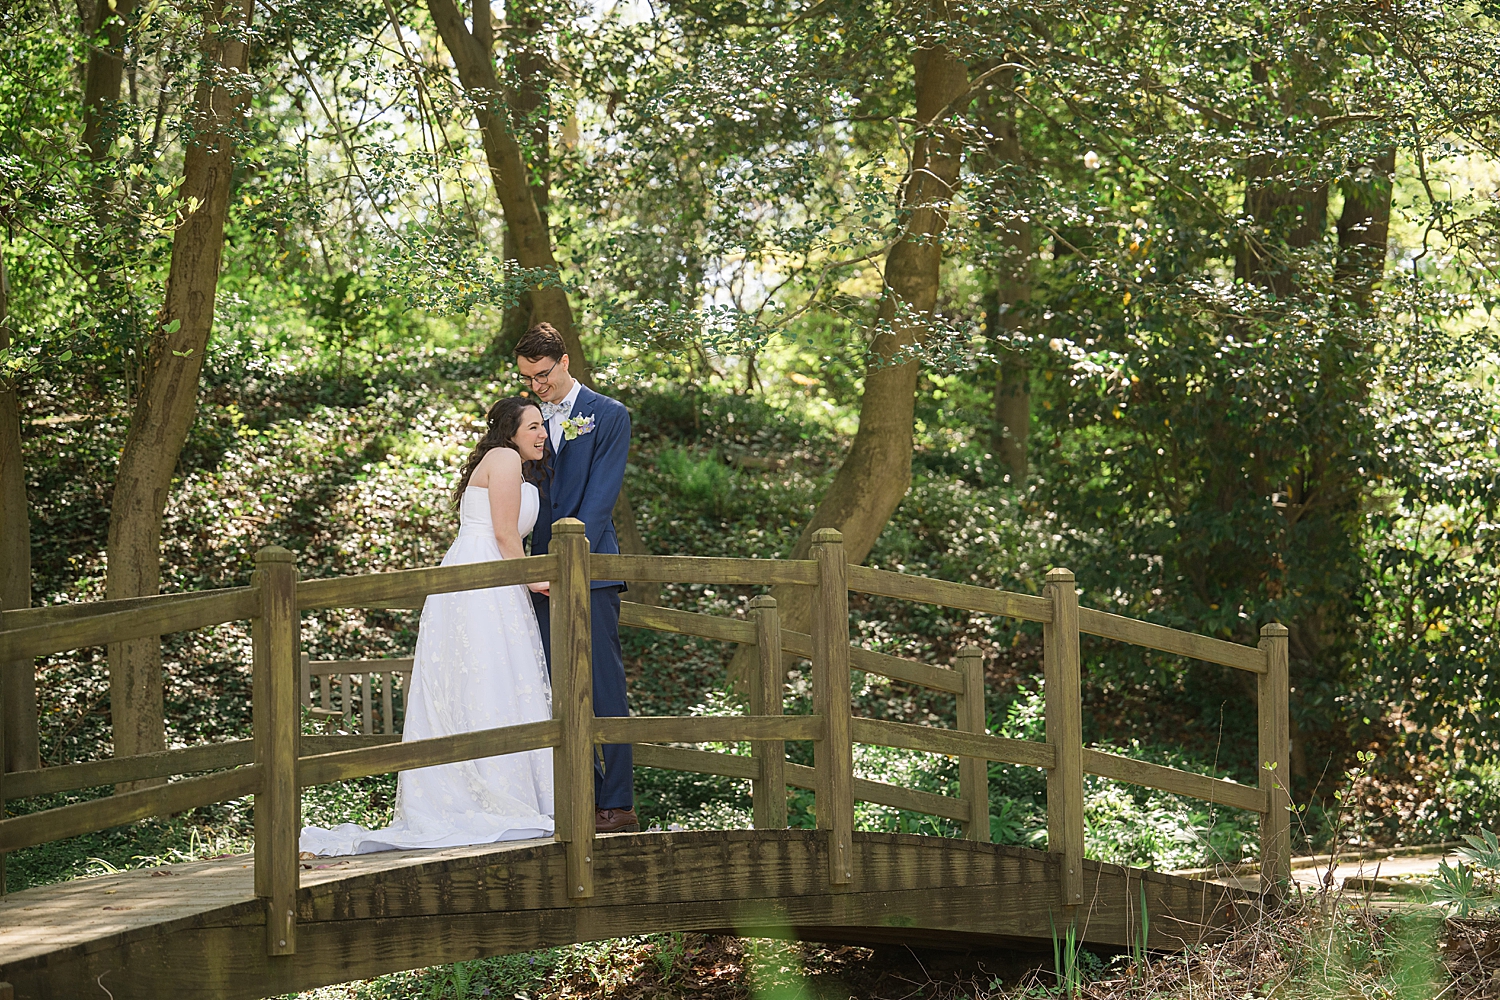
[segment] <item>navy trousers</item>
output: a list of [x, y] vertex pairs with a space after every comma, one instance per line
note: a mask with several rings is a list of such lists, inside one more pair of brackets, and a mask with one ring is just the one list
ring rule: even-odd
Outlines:
[[[592, 670], [593, 707], [596, 717], [621, 717], [629, 715], [625, 675], [619, 633], [620, 587], [602, 587], [591, 590]], [[629, 744], [602, 746], [602, 761], [596, 756], [595, 767], [596, 809], [633, 809], [633, 747]], [[550, 610], [548, 597], [533, 592], [531, 596], [540, 628], [550, 677], [551, 664]]]

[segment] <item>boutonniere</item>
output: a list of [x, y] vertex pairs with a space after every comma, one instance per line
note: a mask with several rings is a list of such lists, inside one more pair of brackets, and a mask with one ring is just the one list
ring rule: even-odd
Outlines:
[[571, 441], [581, 435], [591, 433], [595, 427], [595, 417], [591, 415], [565, 418], [560, 423], [565, 440]]

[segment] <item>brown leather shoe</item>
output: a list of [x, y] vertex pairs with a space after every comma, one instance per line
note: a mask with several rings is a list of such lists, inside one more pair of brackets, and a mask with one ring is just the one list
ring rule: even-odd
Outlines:
[[630, 832], [639, 832], [641, 828], [637, 815], [633, 809], [601, 809], [596, 811], [596, 834]]

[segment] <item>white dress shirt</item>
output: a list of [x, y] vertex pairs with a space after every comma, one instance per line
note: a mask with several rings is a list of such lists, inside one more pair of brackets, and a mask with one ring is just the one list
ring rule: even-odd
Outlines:
[[582, 387], [582, 383], [575, 379], [574, 386], [560, 403], [563, 408], [548, 421], [549, 438], [553, 449], [554, 454], [558, 453], [563, 443], [563, 437], [562, 420], [571, 415]]

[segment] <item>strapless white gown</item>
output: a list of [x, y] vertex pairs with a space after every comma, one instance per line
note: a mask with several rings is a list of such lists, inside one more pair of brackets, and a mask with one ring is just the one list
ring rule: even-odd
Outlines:
[[[403, 742], [550, 719], [550, 686], [541, 639], [529, 593], [523, 585], [429, 596], [423, 607], [405, 713]], [[385, 829], [368, 830], [350, 822], [330, 829], [308, 826], [301, 831], [300, 850], [325, 857], [398, 849], [448, 847], [551, 836], [554, 829], [552, 750], [546, 749], [400, 772], [393, 822]], [[492, 526], [487, 489], [469, 486], [461, 500], [459, 534], [441, 563], [446, 566], [502, 559]], [[530, 533], [539, 513], [539, 496], [535, 485], [523, 484], [519, 528], [522, 537]]]

